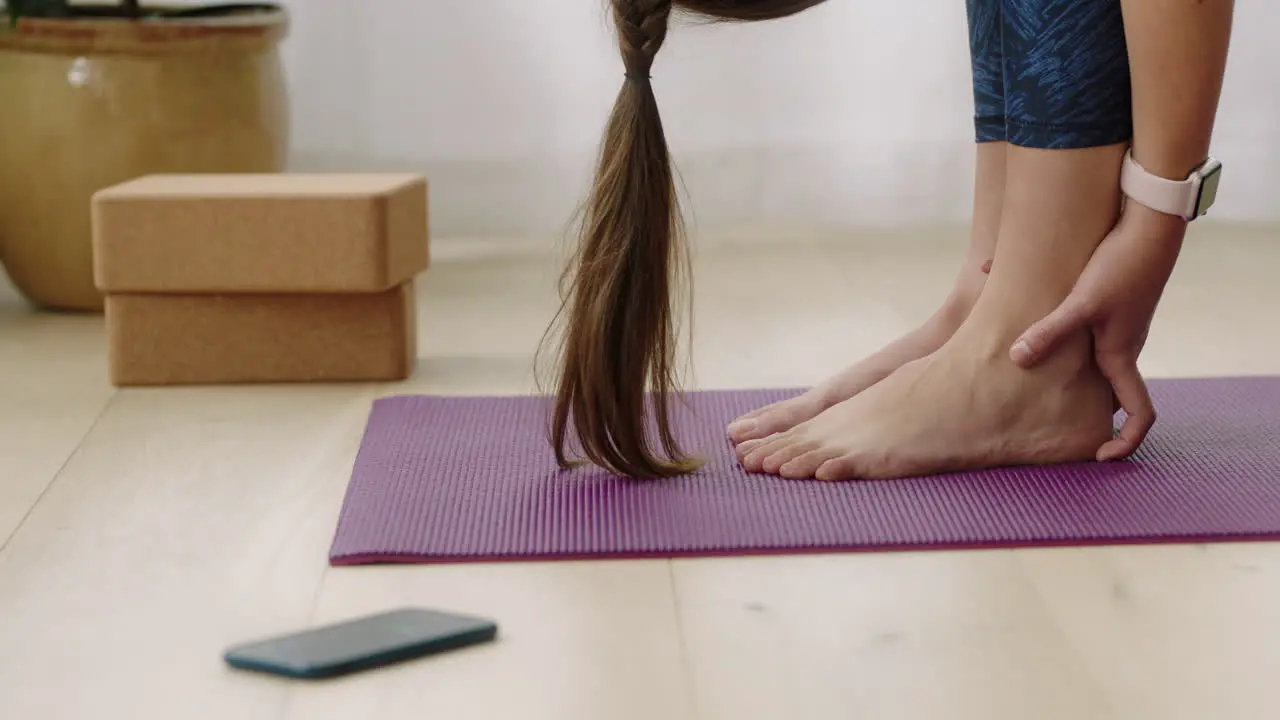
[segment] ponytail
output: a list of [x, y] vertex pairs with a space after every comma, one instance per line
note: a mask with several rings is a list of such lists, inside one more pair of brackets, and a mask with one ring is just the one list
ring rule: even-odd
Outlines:
[[[655, 96], [649, 78], [654, 58], [666, 39], [673, 0], [610, 0], [625, 72], [624, 80], [605, 130], [594, 183], [582, 213], [577, 253], [565, 271], [565, 297], [561, 315], [568, 325], [562, 344], [551, 432], [556, 459], [562, 469], [572, 466], [566, 449], [571, 427], [587, 460], [618, 475], [634, 478], [661, 478], [684, 474], [700, 466], [680, 449], [670, 418], [670, 398], [676, 387], [675, 371], [677, 340], [671, 300], [680, 269], [687, 269], [688, 254], [669, 152]], [[675, 4], [708, 17], [731, 20], [761, 20], [787, 16], [818, 4], [823, 0], [679, 0]]]

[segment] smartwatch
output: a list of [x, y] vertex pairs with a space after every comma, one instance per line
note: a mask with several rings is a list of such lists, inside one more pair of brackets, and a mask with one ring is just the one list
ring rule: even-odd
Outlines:
[[1123, 193], [1130, 199], [1155, 211], [1180, 217], [1187, 221], [1192, 221], [1206, 214], [1216, 200], [1223, 163], [1211, 157], [1198, 167], [1184, 180], [1172, 180], [1152, 174], [1135, 161], [1130, 150], [1125, 153], [1121, 173], [1120, 186]]

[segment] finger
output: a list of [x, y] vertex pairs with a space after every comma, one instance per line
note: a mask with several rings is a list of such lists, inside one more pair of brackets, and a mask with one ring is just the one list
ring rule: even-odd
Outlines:
[[1031, 367], [1048, 355], [1065, 338], [1084, 328], [1091, 319], [1091, 314], [1086, 303], [1077, 300], [1073, 294], [1048, 315], [1033, 325], [1021, 335], [1011, 348], [1010, 357], [1015, 364], [1025, 368]]
[[1116, 438], [1103, 445], [1099, 450], [1097, 456], [1098, 461], [1105, 462], [1127, 458], [1139, 448], [1156, 420], [1156, 413], [1146, 385], [1134, 360], [1101, 361], [1099, 367], [1110, 382], [1119, 401], [1127, 416]]

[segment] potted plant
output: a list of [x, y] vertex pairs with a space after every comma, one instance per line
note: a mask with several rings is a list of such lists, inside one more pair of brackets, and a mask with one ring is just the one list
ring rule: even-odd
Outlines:
[[287, 34], [288, 13], [275, 2], [170, 6], [127, 0], [111, 3], [77, 2], [73, 0], [0, 0], [0, 259], [18, 290], [39, 308], [99, 311], [103, 301], [93, 282], [89, 199], [97, 190], [149, 173], [281, 172], [285, 166], [289, 140], [288, 96], [278, 46]]

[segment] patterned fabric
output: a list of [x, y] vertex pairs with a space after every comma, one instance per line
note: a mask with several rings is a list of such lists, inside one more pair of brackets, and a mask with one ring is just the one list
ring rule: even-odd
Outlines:
[[1132, 135], [1130, 77], [1120, 0], [966, 0], [974, 87], [976, 140], [982, 142], [1005, 140], [1020, 146], [1053, 149], [1092, 147], [1128, 141]]

